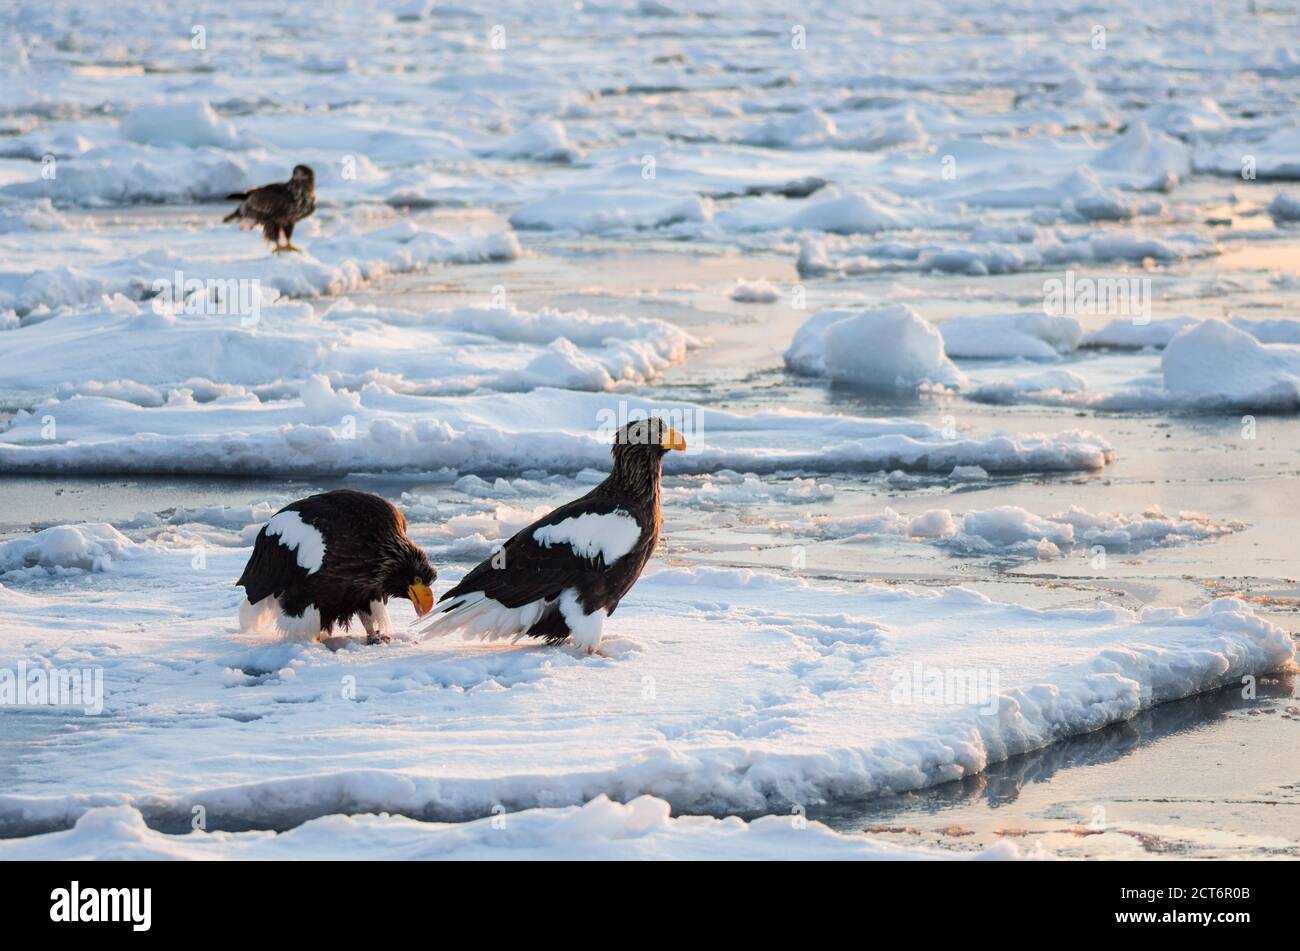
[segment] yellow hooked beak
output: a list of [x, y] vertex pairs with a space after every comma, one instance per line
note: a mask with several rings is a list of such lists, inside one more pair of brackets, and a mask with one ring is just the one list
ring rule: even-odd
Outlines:
[[425, 615], [432, 608], [434, 601], [431, 588], [421, 582], [417, 582], [408, 587], [408, 596], [414, 607], [417, 617]]
[[666, 450], [686, 451], [687, 447], [685, 439], [675, 429], [669, 428], [663, 438], [661, 443], [661, 447]]

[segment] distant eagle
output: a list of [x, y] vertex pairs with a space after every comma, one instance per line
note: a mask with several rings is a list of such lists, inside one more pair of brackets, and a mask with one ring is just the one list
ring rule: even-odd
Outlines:
[[660, 486], [663, 456], [670, 450], [686, 450], [685, 439], [661, 420], [652, 418], [634, 422], [619, 430], [612, 445], [613, 469], [609, 477], [582, 497], [558, 508], [514, 535], [498, 551], [467, 574], [462, 581], [442, 596], [436, 614], [423, 629], [434, 636], [461, 630], [466, 638], [489, 639], [535, 637], [554, 645], [568, 638], [590, 654], [599, 648], [604, 618], [612, 613], [639, 576], [657, 544], [660, 526]]
[[280, 510], [259, 530], [252, 554], [237, 584], [245, 589], [247, 598], [240, 610], [241, 631], [259, 630], [272, 621], [286, 637], [314, 640], [323, 633], [329, 635], [337, 625], [346, 630], [352, 617], [359, 617], [371, 643], [386, 642], [392, 629], [386, 605], [390, 597], [408, 598], [420, 617], [433, 607], [432, 584], [437, 574], [422, 550], [407, 538], [405, 518], [395, 506], [378, 496], [351, 490], [335, 490], [296, 501]]
[[[250, 230], [260, 225], [265, 239], [275, 245], [273, 253], [288, 251], [301, 251], [291, 240], [295, 224], [311, 215], [316, 207], [313, 169], [304, 165], [296, 165], [288, 182], [270, 184], [242, 193], [231, 193], [226, 199], [240, 201], [239, 206], [224, 218], [223, 222], [239, 221], [241, 229]], [[285, 243], [279, 243], [282, 235]]]

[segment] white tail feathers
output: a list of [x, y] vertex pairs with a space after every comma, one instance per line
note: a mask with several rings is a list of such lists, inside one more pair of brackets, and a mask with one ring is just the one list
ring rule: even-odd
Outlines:
[[285, 615], [277, 597], [269, 596], [253, 604], [244, 599], [239, 608], [240, 633], [253, 633], [274, 629], [282, 639], [292, 641], [314, 641], [321, 633], [321, 620], [319, 610], [313, 605], [309, 605], [299, 617]]
[[280, 611], [278, 600], [274, 597], [268, 596], [254, 604], [246, 599], [240, 603], [239, 614], [240, 633], [253, 633], [266, 630], [272, 627]]
[[435, 614], [421, 629], [422, 633], [431, 637], [445, 636], [458, 630], [462, 632], [465, 639], [497, 640], [522, 638], [554, 602], [542, 599], [513, 608], [508, 607], [480, 592], [470, 592], [452, 599], [453, 608], [435, 609]]

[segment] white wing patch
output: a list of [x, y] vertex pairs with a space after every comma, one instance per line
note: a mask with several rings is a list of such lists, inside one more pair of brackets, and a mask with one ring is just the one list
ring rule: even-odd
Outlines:
[[295, 511], [283, 511], [272, 517], [265, 526], [265, 531], [268, 536], [278, 536], [280, 544], [295, 552], [297, 564], [310, 574], [317, 572], [321, 569], [326, 550], [325, 542], [320, 531], [303, 521], [299, 513]]
[[621, 509], [607, 514], [590, 513], [568, 518], [558, 523], [541, 527], [533, 531], [533, 538], [538, 544], [548, 547], [566, 542], [580, 558], [594, 560], [598, 554], [602, 556], [606, 565], [611, 565], [630, 551], [641, 537], [642, 531], [634, 517]]

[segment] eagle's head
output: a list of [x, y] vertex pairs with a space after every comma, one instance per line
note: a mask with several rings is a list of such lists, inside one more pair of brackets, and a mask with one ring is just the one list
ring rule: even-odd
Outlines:
[[292, 182], [297, 185], [306, 189], [314, 189], [314, 172], [309, 166], [299, 164], [295, 166], [292, 173]]
[[384, 576], [384, 592], [390, 597], [406, 598], [412, 602], [417, 616], [422, 616], [430, 610], [433, 604], [432, 586], [437, 576], [436, 569], [431, 565], [423, 551], [416, 545], [407, 540], [403, 551], [383, 566]]
[[631, 422], [617, 431], [612, 448], [612, 455], [614, 463], [614, 477], [632, 487], [644, 488], [647, 476], [656, 479], [661, 471], [661, 460], [666, 453], [673, 450], [686, 451], [686, 442], [678, 432], [657, 416]]

